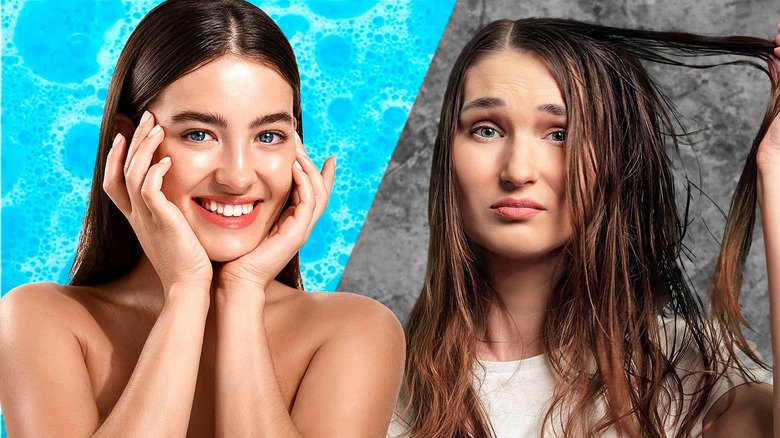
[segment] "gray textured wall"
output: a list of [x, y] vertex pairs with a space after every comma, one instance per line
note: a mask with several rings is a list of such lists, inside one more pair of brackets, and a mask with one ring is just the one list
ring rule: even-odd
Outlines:
[[[780, 17], [780, 2], [776, 0], [651, 0], [567, 1], [563, 0], [495, 1], [459, 0], [456, 6], [412, 110], [341, 281], [339, 289], [363, 293], [384, 303], [404, 322], [417, 297], [424, 275], [428, 240], [427, 221], [427, 190], [432, 150], [440, 108], [448, 75], [458, 53], [478, 28], [496, 19], [540, 16], [578, 19], [606, 25], [721, 35], [740, 34], [772, 38]], [[726, 209], [750, 142], [758, 127], [766, 105], [768, 81], [758, 73], [739, 67], [724, 67], [706, 71], [650, 66], [651, 71], [693, 129], [701, 130], [694, 145], [683, 149], [678, 163], [713, 201], [694, 192], [688, 245], [697, 257], [686, 265], [693, 284], [702, 294], [717, 257], [718, 245], [708, 230], [718, 237], [722, 235], [724, 221], [717, 208]], [[743, 312], [755, 331], [747, 336], [756, 342], [764, 357], [771, 360], [767, 289], [761, 229], [755, 235], [742, 296]]]

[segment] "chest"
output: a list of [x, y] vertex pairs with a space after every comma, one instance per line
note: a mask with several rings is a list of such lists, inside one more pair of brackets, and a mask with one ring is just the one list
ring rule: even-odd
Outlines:
[[[106, 418], [118, 401], [131, 378], [148, 337], [156, 321], [156, 315], [130, 314], [97, 316], [95, 326], [87, 327], [81, 335], [85, 361], [101, 420]], [[316, 340], [297, 329], [288, 322], [279, 318], [267, 318], [265, 329], [282, 397], [289, 411], [293, 406], [298, 388], [303, 378], [309, 361], [316, 350]], [[216, 330], [215, 318], [210, 314], [206, 324], [192, 409], [188, 436], [214, 436], [215, 402]]]

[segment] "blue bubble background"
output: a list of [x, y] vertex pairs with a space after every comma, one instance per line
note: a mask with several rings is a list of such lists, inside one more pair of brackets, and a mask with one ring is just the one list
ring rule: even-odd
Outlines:
[[[124, 42], [141, 17], [160, 1], [100, 0], [2, 0], [2, 86], [0, 125], [2, 130], [0, 234], [1, 267], [0, 296], [19, 285], [35, 281], [67, 282], [90, 187], [103, 104], [114, 65]], [[338, 156], [338, 173], [330, 204], [301, 253], [304, 281], [308, 289], [334, 291], [456, 0], [431, 0], [363, 1], [329, 0], [279, 1], [254, 2], [279, 23], [295, 50], [301, 72], [305, 138], [309, 153], [319, 165], [330, 155]], [[0, 420], [0, 436], [5, 436], [5, 428]]]

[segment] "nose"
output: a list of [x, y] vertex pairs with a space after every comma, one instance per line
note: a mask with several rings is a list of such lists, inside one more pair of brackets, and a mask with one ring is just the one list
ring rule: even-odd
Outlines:
[[258, 177], [254, 166], [256, 157], [253, 156], [251, 146], [247, 142], [236, 141], [228, 144], [224, 144], [217, 159], [215, 174], [215, 181], [228, 192], [238, 194], [247, 192], [256, 181]]
[[537, 151], [533, 141], [524, 137], [518, 136], [511, 139], [513, 140], [506, 143], [502, 156], [502, 160], [500, 176], [502, 183], [514, 187], [519, 187], [536, 182], [539, 178], [537, 156]]

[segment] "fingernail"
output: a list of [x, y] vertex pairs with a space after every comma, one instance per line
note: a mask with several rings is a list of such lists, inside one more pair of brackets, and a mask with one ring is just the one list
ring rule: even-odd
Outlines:
[[160, 132], [162, 128], [161, 127], [160, 125], [155, 125], [153, 129], [149, 132], [148, 137], [151, 137], [155, 135]]
[[307, 156], [304, 150], [300, 148], [296, 147], [296, 153], [302, 156]]
[[168, 156], [167, 156], [163, 158], [158, 162], [163, 164], [171, 162], [171, 158]]
[[151, 115], [148, 111], [144, 111], [144, 112], [140, 121], [140, 125], [144, 125], [149, 120]]
[[112, 147], [116, 146], [120, 141], [121, 141], [122, 137], [121, 133], [117, 133], [117, 134], [114, 138], [114, 139], [112, 143]]
[[335, 155], [331, 157], [333, 160], [333, 165], [335, 166], [337, 163], [337, 158]]
[[298, 169], [303, 170], [301, 164], [296, 160], [294, 163], [294, 164]]

